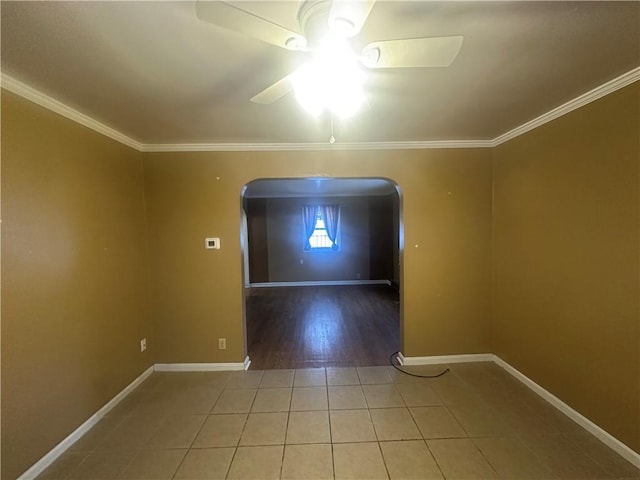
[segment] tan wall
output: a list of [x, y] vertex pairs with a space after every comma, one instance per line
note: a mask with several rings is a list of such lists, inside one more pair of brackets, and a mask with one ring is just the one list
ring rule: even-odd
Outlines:
[[[13, 478], [29, 467], [154, 362], [239, 362], [244, 358], [243, 298], [240, 238], [241, 188], [252, 179], [319, 176], [388, 178], [400, 185], [403, 233], [403, 353], [408, 357], [493, 351], [634, 449], [639, 450], [640, 359], [639, 278], [639, 87], [635, 84], [494, 149], [321, 152], [181, 153], [141, 154], [8, 93], [2, 92], [2, 478]], [[210, 235], [222, 237], [221, 251], [204, 251], [203, 238]], [[228, 351], [215, 350], [218, 336], [228, 337]], [[150, 352], [139, 354], [139, 338], [148, 337]], [[491, 219], [492, 161], [495, 220]], [[150, 278], [145, 275], [145, 259], [149, 258]], [[147, 285], [152, 294], [149, 313]], [[491, 230], [493, 225], [493, 283]]]
[[636, 451], [640, 451], [640, 395], [639, 234], [640, 84], [636, 83], [504, 144], [494, 149], [494, 264], [492, 340], [495, 353]]
[[2, 91], [2, 460], [2, 479], [14, 479], [55, 446], [152, 364], [150, 354], [139, 354], [139, 338], [151, 335], [146, 292], [142, 154], [9, 93]]
[[[403, 313], [404, 317], [403, 354], [413, 356], [489, 352], [489, 334], [491, 247], [491, 151], [487, 149], [372, 151], [155, 153], [145, 155], [145, 174], [148, 222], [152, 265], [153, 312], [158, 342], [158, 362], [236, 362], [244, 360], [243, 298], [240, 238], [241, 191], [244, 185], [254, 179], [320, 176], [351, 177], [382, 177], [395, 180], [402, 191], [404, 231]], [[221, 251], [204, 250], [203, 245], [205, 236], [221, 236]], [[217, 337], [227, 337], [227, 351], [216, 350]]]

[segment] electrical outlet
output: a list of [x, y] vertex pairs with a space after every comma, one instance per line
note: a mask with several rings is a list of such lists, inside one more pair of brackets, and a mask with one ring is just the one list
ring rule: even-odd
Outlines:
[[147, 342], [146, 338], [144, 338], [140, 340], [140, 352], [142, 352], [146, 351], [147, 346]]
[[218, 338], [218, 349], [223, 350], [227, 349], [226, 348], [226, 338]]

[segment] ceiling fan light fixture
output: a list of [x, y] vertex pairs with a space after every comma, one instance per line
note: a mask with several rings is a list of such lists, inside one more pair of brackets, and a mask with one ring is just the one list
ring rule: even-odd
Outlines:
[[321, 73], [316, 64], [309, 64], [300, 68], [293, 73], [291, 79], [296, 99], [303, 109], [315, 117], [319, 116], [325, 108], [325, 99], [322, 93], [323, 89], [320, 77]]
[[364, 92], [361, 85], [355, 83], [343, 85], [334, 91], [328, 100], [327, 107], [331, 112], [342, 118], [347, 118], [353, 116], [360, 108], [364, 102], [365, 98]]
[[368, 67], [374, 67], [379, 62], [381, 54], [379, 47], [371, 47], [369, 48], [365, 48], [361, 54], [360, 59], [363, 64]]
[[334, 18], [329, 18], [329, 25], [331, 32], [343, 38], [349, 38], [355, 36], [358, 32], [355, 24], [350, 20], [346, 18], [342, 17], [338, 17]]
[[365, 95], [362, 87], [363, 81], [363, 75], [358, 63], [358, 59], [350, 48], [345, 39], [331, 35], [326, 38], [317, 52], [313, 62], [302, 67], [295, 72], [292, 77], [292, 83], [297, 100], [304, 109], [316, 117], [326, 109], [343, 118], [350, 116], [356, 113], [365, 100]]
[[307, 45], [306, 38], [299, 36], [292, 36], [286, 40], [285, 45], [286, 49], [293, 51], [301, 51], [306, 49]]
[[291, 79], [297, 101], [305, 111], [316, 117], [320, 115], [326, 108], [341, 118], [348, 118], [357, 112], [365, 100], [365, 96], [360, 79], [353, 76], [332, 76], [318, 64], [309, 64], [299, 69], [293, 74]]

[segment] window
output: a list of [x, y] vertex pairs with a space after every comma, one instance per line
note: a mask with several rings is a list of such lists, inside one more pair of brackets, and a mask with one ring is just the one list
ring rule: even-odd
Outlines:
[[324, 248], [332, 248], [333, 244], [327, 232], [321, 209], [318, 209], [316, 218], [314, 231], [309, 239], [309, 242], [311, 249]]
[[308, 205], [303, 208], [303, 221], [305, 236], [304, 251], [318, 250], [338, 250], [338, 234], [340, 215], [340, 205]]

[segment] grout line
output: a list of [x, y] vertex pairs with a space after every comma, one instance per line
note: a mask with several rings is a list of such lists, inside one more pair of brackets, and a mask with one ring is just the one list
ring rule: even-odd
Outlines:
[[[329, 403], [327, 405], [327, 413], [329, 432], [329, 439], [331, 450], [332, 463], [333, 477], [335, 480], [336, 476], [335, 457], [333, 437], [331, 418], [331, 409]], [[328, 394], [329, 387], [327, 384], [327, 398]], [[328, 397], [327, 400], [328, 402]]]
[[391, 479], [391, 475], [389, 471], [389, 467], [388, 466], [384, 455], [381, 446], [379, 439], [377, 442], [378, 449], [380, 453], [382, 459], [386, 474], [387, 474], [387, 478]]

